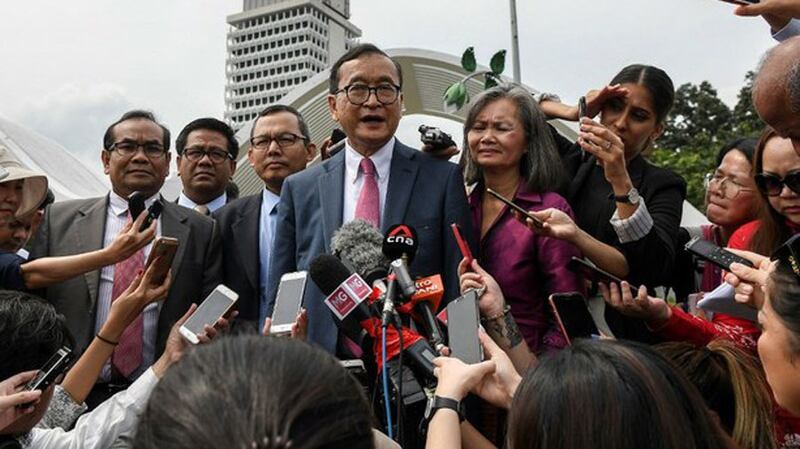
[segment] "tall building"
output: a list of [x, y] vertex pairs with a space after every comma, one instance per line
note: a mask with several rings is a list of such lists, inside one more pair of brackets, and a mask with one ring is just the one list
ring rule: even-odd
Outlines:
[[277, 102], [287, 93], [314, 75], [324, 70], [349, 49], [361, 34], [361, 30], [349, 22], [349, 0], [243, 0], [243, 12], [228, 16], [227, 21], [230, 27], [227, 36], [226, 84], [225, 99], [226, 104], [225, 119], [230, 125], [237, 129], [257, 115], [266, 106]]

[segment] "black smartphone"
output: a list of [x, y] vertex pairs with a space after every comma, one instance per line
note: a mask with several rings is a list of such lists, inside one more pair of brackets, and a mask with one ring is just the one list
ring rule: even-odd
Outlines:
[[[568, 263], [568, 267], [575, 272], [581, 273], [584, 278], [596, 283], [600, 282], [608, 284], [611, 283], [615, 283], [621, 286], [622, 279], [595, 266], [586, 260], [573, 256]], [[638, 295], [639, 287], [629, 283], [629, 286], [634, 298]]]
[[148, 213], [143, 222], [138, 232], [143, 232], [151, 225], [153, 221], [157, 220], [161, 213], [163, 208], [163, 206], [160, 200], [155, 200], [148, 209]]
[[478, 296], [476, 290], [470, 290], [460, 297], [452, 301], [447, 305], [448, 331], [448, 344], [452, 356], [468, 364], [480, 363], [483, 359], [483, 350], [478, 336], [479, 320]]
[[583, 295], [577, 292], [552, 294], [548, 299], [560, 330], [570, 345], [575, 338], [594, 338], [600, 335], [598, 328], [591, 315], [586, 301]]
[[738, 5], [749, 5], [756, 4], [760, 2], [760, 0], [723, 0], [721, 1]]
[[[72, 350], [65, 346], [57, 350], [47, 361], [39, 371], [36, 376], [27, 383], [24, 389], [27, 391], [32, 391], [37, 390], [44, 391], [52, 384], [63, 374], [67, 371], [73, 358]], [[27, 408], [32, 404], [21, 404], [16, 407], [20, 408]]]
[[685, 245], [685, 249], [691, 253], [725, 270], [730, 271], [730, 265], [735, 262], [750, 267], [754, 266], [750, 261], [699, 237], [695, 237]]
[[[141, 213], [145, 210], [145, 202], [146, 198], [144, 193], [137, 191], [130, 194], [128, 198], [128, 205], [132, 220], [136, 220]], [[163, 208], [161, 201], [157, 199], [151, 205], [148, 209], [148, 214], [140, 227], [139, 232], [142, 232], [148, 228], [154, 220], [158, 218]]]
[[533, 221], [535, 225], [540, 227], [544, 224], [541, 220], [531, 214], [527, 211], [521, 207], [517, 205], [510, 200], [504, 197], [492, 189], [490, 188], [485, 189], [487, 192], [503, 202], [510, 207], [520, 213], [529, 218]]

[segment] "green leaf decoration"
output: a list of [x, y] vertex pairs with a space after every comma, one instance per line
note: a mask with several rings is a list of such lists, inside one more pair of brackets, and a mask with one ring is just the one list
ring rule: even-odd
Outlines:
[[468, 47], [464, 52], [461, 59], [461, 64], [462, 68], [468, 72], [473, 72], [476, 70], [477, 66], [474, 50], [474, 47]]
[[490, 63], [490, 68], [493, 74], [500, 75], [504, 70], [505, 62], [506, 50], [500, 50], [492, 56]]
[[498, 82], [496, 77], [489, 73], [487, 73], [485, 77], [484, 88], [485, 90], [494, 87], [498, 85]]
[[452, 113], [461, 109], [468, 99], [468, 95], [465, 84], [461, 82], [458, 82], [451, 85], [446, 91], [443, 97], [445, 111]]

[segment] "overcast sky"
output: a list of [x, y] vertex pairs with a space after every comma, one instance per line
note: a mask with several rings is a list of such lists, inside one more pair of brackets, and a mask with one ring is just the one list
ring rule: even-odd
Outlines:
[[[201, 116], [222, 117], [224, 107], [226, 16], [241, 11], [242, 0], [84, 0], [75, 2], [59, 0], [25, 1], [4, 1], [0, 31], [0, 114], [58, 141], [97, 168], [103, 130], [124, 111], [133, 107], [151, 109], [176, 133], [188, 121]], [[739, 18], [732, 15], [733, 5], [714, 0], [517, 0], [523, 82], [540, 90], [558, 93], [570, 102], [590, 89], [608, 82], [622, 66], [638, 62], [656, 65], [668, 71], [676, 85], [709, 80], [728, 104], [733, 104], [746, 72], [754, 68], [763, 52], [773, 44], [766, 24], [759, 18]], [[351, 21], [363, 30], [362, 41], [375, 43], [384, 48], [417, 47], [460, 55], [466, 46], [475, 46], [478, 62], [485, 65], [496, 50], [510, 47], [507, 0], [351, 0]], [[407, 129], [423, 120], [418, 117], [399, 135], [408, 141], [412, 133]], [[451, 124], [443, 127], [457, 134], [459, 127]], [[505, 73], [512, 74], [510, 62]]]

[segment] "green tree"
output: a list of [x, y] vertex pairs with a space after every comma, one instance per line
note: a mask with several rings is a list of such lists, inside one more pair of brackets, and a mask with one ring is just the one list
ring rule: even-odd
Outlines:
[[715, 168], [717, 151], [727, 142], [735, 138], [757, 135], [764, 126], [752, 105], [751, 94], [754, 72], [748, 72], [745, 77], [745, 83], [738, 94], [738, 102], [732, 110], [719, 99], [716, 91], [710, 83], [703, 81], [698, 85], [687, 83], [680, 86], [676, 91], [675, 105], [666, 122], [665, 131], [648, 157], [653, 163], [671, 169], [683, 177], [687, 183], [687, 201], [703, 211], [705, 190], [703, 183], [703, 176]]

